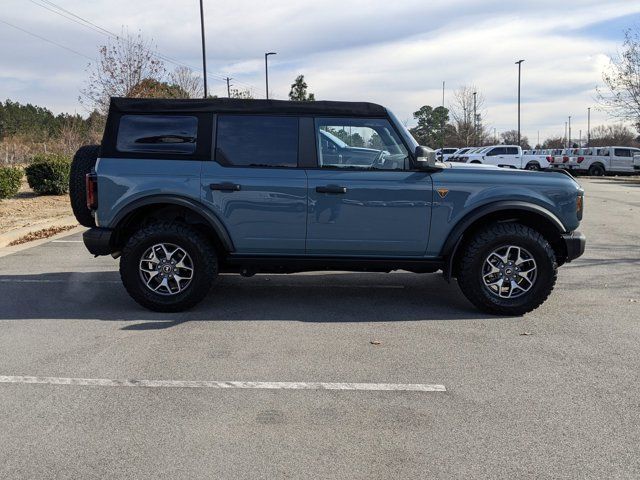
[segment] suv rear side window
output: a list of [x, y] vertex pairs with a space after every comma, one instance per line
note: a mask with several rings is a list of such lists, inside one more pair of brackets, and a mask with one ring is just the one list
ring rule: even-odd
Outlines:
[[517, 147], [507, 147], [505, 148], [507, 156], [508, 155], [516, 155], [519, 153]]
[[216, 162], [226, 166], [281, 167], [297, 167], [298, 159], [298, 117], [245, 115], [219, 115], [217, 125]]
[[193, 154], [196, 149], [198, 122], [197, 117], [191, 116], [156, 115], [123, 115], [119, 123], [116, 149], [121, 152], [169, 154]]

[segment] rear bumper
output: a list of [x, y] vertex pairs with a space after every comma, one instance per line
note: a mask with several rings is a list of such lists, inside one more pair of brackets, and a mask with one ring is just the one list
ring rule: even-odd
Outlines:
[[583, 234], [578, 231], [574, 231], [574, 232], [562, 235], [562, 239], [564, 243], [567, 253], [566, 262], [569, 262], [579, 257], [584, 253], [586, 245], [586, 238]]
[[88, 230], [83, 233], [83, 241], [88, 251], [92, 254], [97, 256], [102, 255], [108, 255], [112, 253], [111, 242], [113, 231], [112, 229], [95, 227]]

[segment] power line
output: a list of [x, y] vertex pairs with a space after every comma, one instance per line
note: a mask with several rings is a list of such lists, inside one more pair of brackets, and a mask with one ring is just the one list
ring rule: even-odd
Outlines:
[[54, 45], [80, 56], [81, 56], [91, 61], [96, 61], [96, 59], [88, 56], [64, 45], [23, 28], [10, 23], [0, 19], [0, 22], [9, 26], [13, 28], [21, 31], [39, 39]]
[[[122, 36], [117, 34], [94, 23], [89, 20], [66, 9], [49, 0], [29, 0], [30, 2], [62, 17], [100, 34], [119, 40]], [[184, 67], [202, 72], [202, 68], [194, 67], [162, 54], [158, 52], [152, 52], [152, 55], [174, 65]], [[207, 72], [207, 77], [210, 77], [221, 82], [226, 82], [226, 77], [218, 74]], [[237, 81], [237, 83], [249, 89], [254, 90], [254, 86], [245, 82]]]

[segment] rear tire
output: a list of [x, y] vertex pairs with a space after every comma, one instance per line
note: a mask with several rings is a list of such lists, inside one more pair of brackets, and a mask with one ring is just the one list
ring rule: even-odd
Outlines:
[[547, 299], [554, 287], [557, 276], [557, 263], [554, 251], [547, 240], [536, 230], [518, 223], [494, 223], [479, 231], [463, 246], [462, 254], [458, 263], [458, 283], [464, 295], [478, 308], [488, 313], [500, 315], [522, 315], [535, 309]]
[[599, 164], [594, 164], [589, 167], [588, 171], [588, 175], [591, 176], [604, 176], [605, 172], [605, 170], [603, 166]]
[[531, 162], [527, 164], [525, 168], [526, 170], [535, 171], [539, 171], [540, 169], [540, 165], [536, 162]]
[[120, 273], [122, 281], [128, 293], [140, 305], [151, 310], [161, 312], [177, 312], [186, 310], [197, 304], [207, 295], [218, 272], [217, 254], [211, 242], [201, 233], [182, 223], [164, 222], [143, 227], [128, 240], [122, 252], [120, 263]]
[[95, 220], [91, 212], [87, 207], [86, 194], [86, 174], [91, 173], [95, 166], [100, 150], [100, 146], [96, 145], [87, 145], [79, 148], [74, 157], [71, 166], [69, 180], [69, 191], [70, 201], [74, 215], [79, 223], [86, 227], [96, 227]]

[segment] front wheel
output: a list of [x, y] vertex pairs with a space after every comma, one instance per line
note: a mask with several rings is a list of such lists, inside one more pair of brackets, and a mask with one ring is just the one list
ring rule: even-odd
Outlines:
[[518, 223], [496, 223], [488, 226], [474, 235], [463, 248], [462, 255], [458, 263], [458, 283], [464, 295], [478, 308], [489, 313], [503, 315], [522, 315], [535, 309], [547, 299], [554, 287], [557, 276], [557, 264], [554, 251], [547, 240], [536, 230]]
[[122, 281], [127, 291], [136, 302], [150, 310], [162, 312], [176, 312], [186, 310], [199, 302], [206, 296], [217, 274], [218, 266], [216, 251], [210, 241], [201, 233], [185, 224], [167, 222], [154, 224], [142, 228], [129, 239], [123, 250], [120, 262], [120, 273]]
[[602, 176], [606, 173], [602, 165], [598, 164], [594, 164], [590, 166], [588, 170], [588, 174], [591, 176]]
[[526, 165], [525, 169], [528, 170], [532, 171], [536, 171], [540, 170], [540, 165], [536, 162], [531, 162]]

